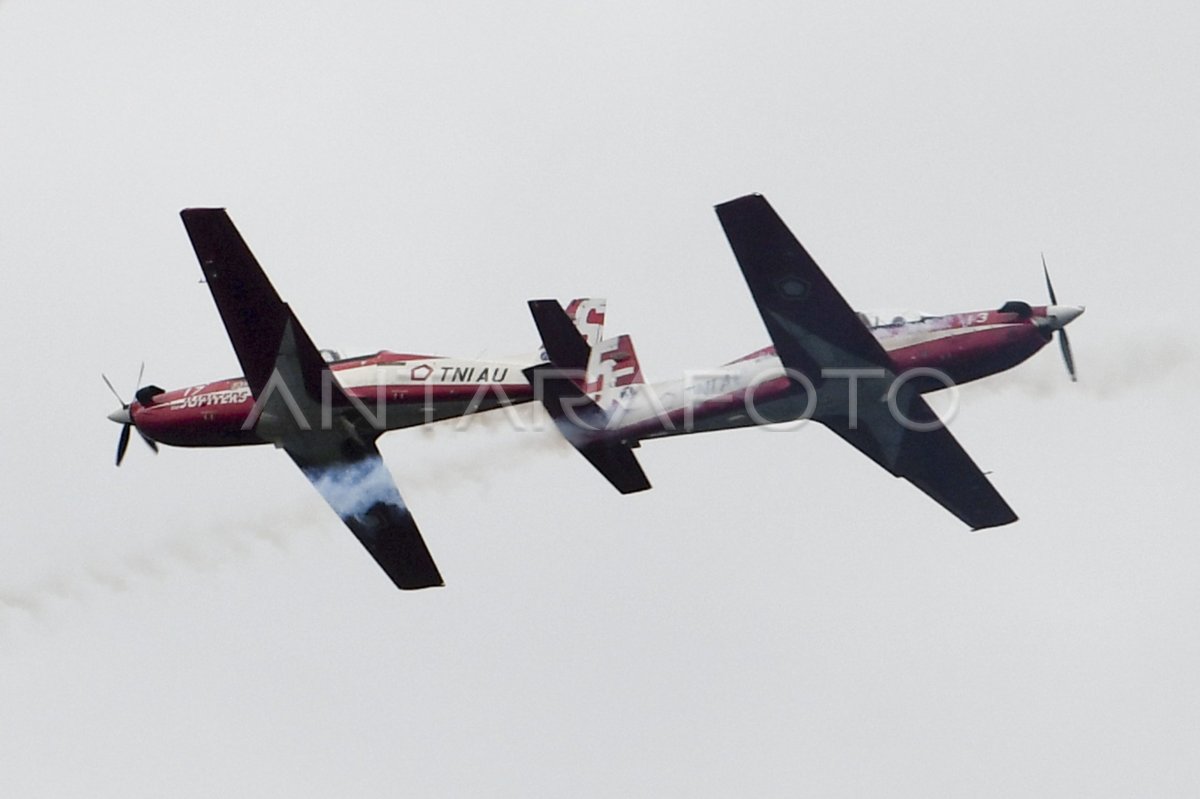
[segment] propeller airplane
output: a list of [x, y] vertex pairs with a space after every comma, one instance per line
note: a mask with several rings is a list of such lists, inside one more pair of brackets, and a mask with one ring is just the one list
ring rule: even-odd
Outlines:
[[133, 430], [157, 453], [159, 443], [187, 448], [271, 444], [286, 452], [399, 589], [442, 586], [442, 577], [374, 442], [384, 432], [538, 400], [567, 440], [623, 494], [651, 488], [633, 452], [642, 440], [806, 418], [820, 422], [894, 475], [903, 476], [975, 530], [1010, 523], [1015, 514], [922, 398], [922, 394], [1004, 371], [1028, 359], [1056, 334], [1072, 381], [1076, 372], [1064, 328], [1085, 309], [1058, 305], [1043, 258], [1050, 305], [1010, 301], [998, 309], [940, 316], [910, 315], [875, 317], [853, 311], [761, 195], [751, 195], [716, 206], [717, 213], [773, 344], [722, 366], [660, 385], [645, 383], [629, 335], [604, 338], [605, 300], [583, 297], [564, 308], [553, 300], [529, 301], [544, 349], [521, 357], [484, 361], [385, 351], [348, 358], [316, 347], [289, 306], [282, 301], [224, 209], [190, 208], [180, 214], [242, 370], [242, 376], [168, 391], [153, 385], [140, 386], [129, 403], [103, 378], [121, 407], [107, 417], [121, 426], [115, 463], [122, 464]]
[[[533, 399], [521, 369], [542, 359], [541, 353], [500, 360], [474, 360], [385, 351], [344, 359], [332, 350], [318, 350], [288, 305], [282, 301], [224, 209], [191, 208], [180, 213], [244, 375], [169, 391], [153, 385], [138, 388], [133, 403], [126, 403], [103, 377], [122, 406], [107, 417], [122, 426], [116, 457], [118, 467], [124, 458], [132, 428], [157, 451], [157, 443], [188, 448], [272, 444], [286, 452], [399, 588], [414, 589], [443, 585], [443, 580], [374, 442], [382, 432], [443, 420]], [[599, 341], [605, 317], [605, 300], [586, 298], [573, 301], [567, 309], [584, 341]]]
[[1018, 518], [922, 397], [924, 393], [976, 380], [1014, 367], [1041, 349], [1057, 333], [1071, 380], [1077, 377], [1064, 327], [1084, 312], [1084, 307], [1058, 305], [1043, 258], [1050, 305], [1040, 306], [1010, 300], [997, 309], [945, 315], [906, 314], [883, 317], [855, 313], [762, 196], [750, 195], [716, 206], [717, 213], [773, 344], [727, 364], [666, 383], [646, 385], [631, 341], [625, 335], [588, 348], [554, 300], [531, 300], [530, 308], [550, 359], [524, 370], [537, 395], [566, 439], [623, 494], [651, 488], [633, 452], [644, 439], [805, 419], [818, 421], [894, 475], [904, 477], [975, 530], [1011, 523]]

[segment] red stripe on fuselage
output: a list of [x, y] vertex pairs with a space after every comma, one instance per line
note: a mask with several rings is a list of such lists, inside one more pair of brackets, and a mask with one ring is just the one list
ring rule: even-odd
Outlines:
[[1047, 344], [1048, 340], [1036, 326], [1027, 321], [975, 330], [969, 330], [890, 350], [889, 354], [899, 372], [917, 368], [929, 368], [941, 371], [955, 384], [962, 384], [1012, 368], [1030, 357]]
[[[130, 409], [135, 424], [142, 432], [161, 443], [177, 446], [227, 446], [269, 443], [244, 427], [255, 405], [243, 379], [230, 379], [159, 394], [146, 406], [134, 402]], [[447, 383], [430, 382], [375, 386], [362, 386], [346, 390], [346, 394], [361, 402], [370, 420], [379, 423], [381, 429], [397, 429], [462, 414], [468, 407], [475, 411], [483, 411], [505, 404], [519, 404], [532, 400], [532, 389], [528, 384], [470, 383]], [[426, 406], [434, 409], [426, 414]]]

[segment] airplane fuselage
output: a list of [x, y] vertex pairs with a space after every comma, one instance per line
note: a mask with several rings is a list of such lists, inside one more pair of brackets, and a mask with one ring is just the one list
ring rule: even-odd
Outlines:
[[[531, 400], [531, 391], [520, 370], [528, 361], [479, 361], [382, 351], [374, 354], [328, 363], [329, 373], [379, 430], [394, 430]], [[230, 378], [157, 394], [149, 404], [134, 402], [129, 412], [140, 431], [161, 443], [177, 446], [228, 446], [270, 443], [271, 439], [258, 434], [253, 418], [255, 401], [244, 378]], [[315, 426], [321, 420], [309, 420]]]
[[[375, 354], [329, 362], [329, 372], [377, 430], [394, 430], [534, 400], [535, 388], [526, 381], [521, 369], [538, 362], [536, 356], [518, 360], [479, 361], [382, 351]], [[795, 419], [804, 413], [808, 403], [802, 380], [787, 375], [773, 347], [766, 347], [719, 367], [692, 372], [680, 380], [629, 386], [619, 397], [620, 408], [603, 436], [627, 441]], [[945, 377], [922, 384], [923, 391], [964, 383], [1009, 369], [1033, 355], [1048, 342], [1047, 307], [1034, 307], [1028, 315], [1012, 311], [981, 311], [904, 320], [873, 326], [871, 332], [889, 354], [899, 375], [916, 369], [933, 370]], [[196, 447], [271, 443], [254, 425], [254, 399], [244, 378], [231, 378], [156, 394], [148, 403], [133, 402], [128, 414], [141, 432], [162, 444]], [[829, 378], [818, 375], [806, 375], [811, 382]]]
[[[649, 438], [790, 421], [813, 414], [808, 388], [831, 379], [848, 381], [870, 377], [869, 370], [847, 370], [831, 375], [788, 374], [773, 347], [766, 347], [720, 367], [690, 373], [681, 379], [660, 383], [628, 386], [610, 412], [611, 421], [604, 433], [596, 437], [632, 442]], [[1034, 307], [1029, 316], [1016, 312], [980, 311], [893, 321], [870, 329], [890, 358], [901, 380], [911, 380], [922, 393], [961, 384], [1010, 369], [1032, 356], [1049, 342], [1046, 307]]]

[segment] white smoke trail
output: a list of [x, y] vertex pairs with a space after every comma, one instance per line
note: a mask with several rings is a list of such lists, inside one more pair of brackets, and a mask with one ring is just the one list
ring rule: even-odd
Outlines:
[[[278, 512], [263, 512], [253, 518], [215, 520], [204, 524], [180, 524], [171, 534], [117, 555], [100, 553], [77, 566], [66, 566], [21, 584], [0, 584], [0, 631], [7, 616], [41, 618], [72, 603], [85, 603], [98, 596], [125, 594], [159, 583], [182, 571], [210, 573], [270, 552], [286, 554], [301, 540], [318, 534], [335, 535], [343, 531], [340, 522], [314, 491], [288, 510], [281, 503]], [[539, 406], [530, 405], [503, 411], [486, 412], [463, 420], [453, 419], [421, 427], [419, 431], [394, 433], [391, 441], [401, 448], [404, 434], [436, 437], [443, 444], [451, 433], [460, 435], [467, 448], [415, 462], [402, 456], [389, 458], [385, 439], [384, 455], [392, 464], [402, 495], [408, 490], [444, 492], [470, 484], [484, 492], [500, 471], [511, 467], [515, 460], [529, 458], [538, 453], [553, 453], [566, 458], [572, 451]], [[520, 432], [498, 441], [497, 435], [515, 430]]]
[[19, 614], [41, 619], [55, 608], [89, 601], [98, 596], [127, 593], [150, 584], [163, 581], [179, 571], [210, 572], [259, 555], [263, 550], [287, 553], [299, 538], [338, 524], [334, 514], [317, 510], [323, 505], [315, 495], [301, 508], [248, 520], [222, 520], [203, 526], [180, 526], [174, 533], [118, 555], [100, 554], [84, 563], [42, 575], [23, 585], [0, 585], [0, 624], [8, 615]]
[[[418, 461], [403, 456], [391, 457], [402, 495], [407, 488], [443, 492], [454, 489], [466, 482], [485, 492], [499, 473], [544, 454], [565, 457], [571, 456], [572, 448], [557, 430], [539, 403], [505, 408], [422, 426], [411, 434], [421, 436], [423, 443], [436, 441], [438, 445], [462, 442], [451, 452], [435, 451], [434, 457], [423, 457]], [[385, 439], [385, 445], [403, 447], [403, 430], [389, 441]]]
[[[1057, 369], [1032, 369], [1022, 365], [995, 378], [982, 380], [980, 384], [988, 389], [1003, 391], [1013, 390], [1039, 397], [1049, 396], [1062, 391], [1076, 391], [1100, 400], [1112, 400], [1137, 390], [1188, 382], [1194, 387], [1200, 387], [1200, 351], [1188, 336], [1174, 331], [1162, 330], [1134, 333], [1114, 344], [1081, 348], [1073, 340], [1073, 353], [1079, 377], [1078, 383], [1072, 383], [1061, 366]], [[1045, 348], [1057, 358], [1058, 345], [1053, 342]]]

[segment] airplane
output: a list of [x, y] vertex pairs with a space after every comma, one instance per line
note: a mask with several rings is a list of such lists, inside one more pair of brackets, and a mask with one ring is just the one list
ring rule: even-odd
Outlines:
[[[133, 429], [157, 453], [158, 443], [189, 448], [272, 444], [287, 453], [398, 588], [409, 590], [445, 584], [413, 519], [374, 443], [383, 432], [447, 419], [532, 400], [532, 391], [521, 370], [545, 358], [542, 352], [496, 360], [475, 360], [386, 351], [348, 358], [316, 347], [291, 309], [281, 299], [224, 209], [194, 208], [181, 210], [181, 217], [244, 375], [168, 391], [154, 385], [138, 387], [132, 402], [125, 402], [107, 377], [101, 376], [122, 407], [107, 416], [121, 426], [115, 464], [122, 464]], [[605, 300], [583, 297], [570, 303], [565, 312], [581, 341], [598, 344], [603, 334]]]
[[589, 347], [554, 300], [531, 300], [529, 306], [549, 358], [524, 370], [535, 392], [563, 436], [621, 493], [634, 493], [651, 487], [633, 451], [643, 440], [809, 418], [823, 425], [892, 474], [908, 480], [976, 531], [1017, 521], [1014, 512], [925, 401], [922, 394], [986, 377], [1016, 366], [1043, 348], [1056, 333], [1071, 380], [1077, 377], [1065, 327], [1085, 311], [1083, 307], [1058, 304], [1043, 255], [1043, 266], [1050, 302], [1046, 306], [1011, 300], [997, 308], [945, 315], [905, 314], [881, 316], [855, 313], [762, 195], [749, 195], [718, 205], [715, 210], [773, 344], [723, 365], [666, 383], [646, 384], [629, 336], [620, 336]]
[[1085, 309], [1058, 304], [1043, 260], [1051, 304], [1042, 307], [1012, 300], [996, 310], [937, 316], [872, 317], [854, 313], [763, 197], [753, 194], [718, 206], [716, 211], [774, 344], [691, 379], [646, 385], [629, 335], [604, 338], [605, 301], [576, 299], [564, 310], [554, 299], [529, 302], [544, 347], [540, 353], [492, 362], [383, 351], [347, 359], [315, 346], [288, 305], [281, 300], [224, 209], [187, 208], [180, 214], [244, 375], [167, 392], [154, 385], [141, 387], [127, 404], [104, 377], [122, 407], [107, 418], [122, 425], [116, 460], [120, 466], [133, 429], [151, 446], [232, 446], [270, 443], [286, 452], [398, 587], [409, 590], [445, 584], [374, 443], [382, 432], [539, 400], [561, 433], [623, 494], [651, 488], [633, 452], [642, 440], [805, 418], [821, 422], [894, 475], [903, 476], [976, 530], [1016, 521], [1015, 515], [921, 397], [925, 392], [1004, 371], [1032, 356], [1057, 333], [1072, 380], [1076, 374], [1064, 328]]

